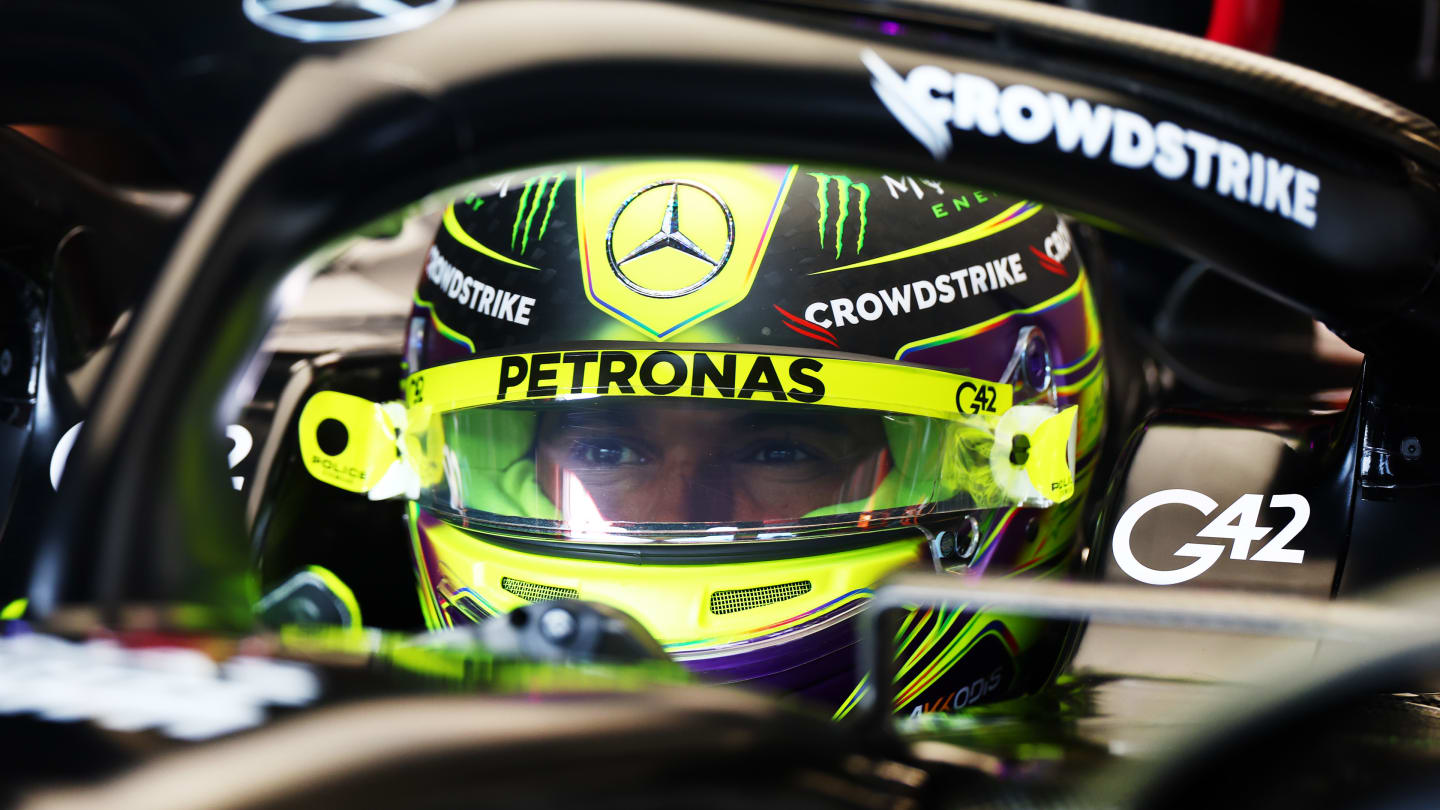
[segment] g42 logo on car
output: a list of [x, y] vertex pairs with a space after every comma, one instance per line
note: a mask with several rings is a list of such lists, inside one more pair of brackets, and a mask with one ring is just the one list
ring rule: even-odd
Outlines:
[[[1310, 511], [1309, 503], [1301, 494], [1277, 494], [1269, 497], [1269, 506], [1292, 509], [1294, 514], [1290, 522], [1278, 529], [1259, 525], [1259, 513], [1265, 497], [1260, 494], [1246, 494], [1239, 497], [1194, 536], [1227, 540], [1230, 559], [1246, 561], [1297, 564], [1303, 563], [1304, 551], [1287, 547], [1308, 522]], [[1131, 536], [1136, 524], [1152, 510], [1171, 505], [1188, 506], [1209, 517], [1220, 505], [1205, 494], [1185, 489], [1169, 489], [1150, 494], [1134, 502], [1118, 520], [1112, 540], [1114, 558], [1122, 571], [1137, 581], [1153, 585], [1171, 585], [1186, 582], [1203, 574], [1216, 563], [1225, 552], [1226, 544], [1187, 542], [1174, 552], [1174, 557], [1195, 559], [1179, 569], [1161, 570], [1152, 568], [1139, 561], [1133, 553]], [[1252, 554], [1252, 545], [1266, 538], [1273, 530], [1276, 534]]]

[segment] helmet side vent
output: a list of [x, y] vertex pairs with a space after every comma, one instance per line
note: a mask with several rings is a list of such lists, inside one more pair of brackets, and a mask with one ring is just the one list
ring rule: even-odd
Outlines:
[[579, 594], [577, 589], [540, 584], [507, 577], [501, 577], [501, 585], [502, 589], [527, 601], [533, 602], [552, 599], [577, 599]]
[[711, 594], [709, 607], [711, 614], [722, 615], [766, 606], [801, 596], [812, 591], [812, 583], [806, 580], [787, 583], [749, 588], [716, 591]]

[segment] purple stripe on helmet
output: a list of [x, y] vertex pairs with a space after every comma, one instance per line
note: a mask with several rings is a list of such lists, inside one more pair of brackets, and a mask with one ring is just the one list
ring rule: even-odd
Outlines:
[[747, 651], [743, 647], [731, 654], [683, 662], [684, 666], [706, 680], [719, 683], [738, 683], [761, 681], [766, 689], [798, 694], [833, 705], [839, 705], [854, 687], [857, 678], [854, 646], [856, 642], [855, 618], [852, 617], [796, 639]]
[[1021, 329], [1027, 326], [1040, 326], [1050, 342], [1052, 366], [1059, 368], [1073, 363], [1082, 358], [1088, 350], [1085, 325], [1086, 314], [1082, 296], [1077, 295], [1070, 300], [1040, 312], [1014, 314], [995, 327], [960, 340], [911, 350], [905, 353], [901, 359], [919, 364], [956, 369], [970, 375], [997, 381], [1005, 370], [1014, 353]]

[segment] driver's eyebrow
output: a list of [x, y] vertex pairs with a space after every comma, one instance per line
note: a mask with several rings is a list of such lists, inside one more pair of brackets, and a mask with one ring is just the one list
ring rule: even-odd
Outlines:
[[740, 415], [731, 422], [732, 428], [747, 430], [763, 430], [773, 428], [798, 427], [812, 429], [839, 435], [847, 435], [854, 432], [842, 419], [832, 414], [763, 412]]

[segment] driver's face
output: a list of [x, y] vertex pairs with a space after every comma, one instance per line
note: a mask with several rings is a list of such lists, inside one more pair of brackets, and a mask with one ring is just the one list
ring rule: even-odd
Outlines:
[[889, 466], [881, 416], [856, 412], [825, 413], [786, 407], [763, 410], [741, 410], [694, 403], [668, 403], [641, 407], [595, 407], [543, 414], [539, 423], [536, 457], [539, 486], [552, 501], [571, 517], [581, 512], [606, 520], [626, 522], [735, 523], [797, 518], [820, 508], [868, 497]]

